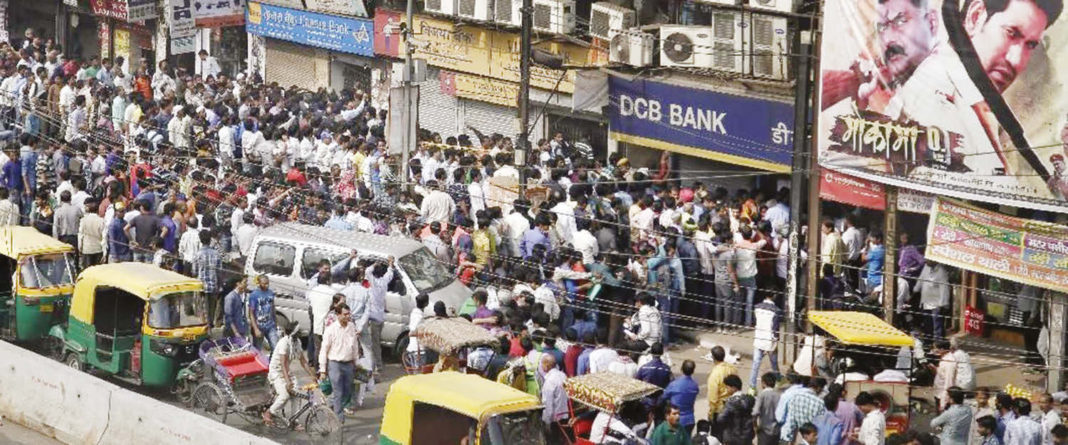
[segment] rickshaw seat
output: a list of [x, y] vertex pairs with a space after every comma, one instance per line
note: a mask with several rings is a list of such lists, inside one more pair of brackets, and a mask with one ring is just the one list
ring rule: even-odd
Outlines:
[[[593, 420], [588, 418], [578, 418], [572, 426], [572, 430], [577, 439], [577, 443], [583, 443], [581, 438], [589, 438], [592, 428]], [[587, 440], [586, 443], [590, 443]]]
[[231, 380], [245, 376], [263, 373], [269, 370], [267, 365], [259, 361], [256, 353], [252, 351], [247, 351], [236, 354], [226, 356], [217, 360], [218, 364], [224, 368]]

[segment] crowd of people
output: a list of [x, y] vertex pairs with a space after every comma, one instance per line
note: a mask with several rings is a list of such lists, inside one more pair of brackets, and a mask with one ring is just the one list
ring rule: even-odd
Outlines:
[[[313, 327], [304, 347], [294, 325], [277, 327], [270, 278], [240, 276], [254, 236], [262, 229], [283, 221], [417, 239], [475, 291], [466, 306], [451, 309], [420, 294], [409, 320], [412, 331], [427, 317], [466, 317], [502, 339], [498, 349], [481, 348], [466, 352], [466, 368], [542, 398], [548, 433], [563, 434], [569, 415], [561, 384], [569, 376], [610, 371], [652, 383], [664, 390], [615, 417], [599, 414], [592, 429], [594, 443], [741, 443], [883, 444], [886, 424], [871, 394], [846, 395], [843, 376], [865, 374], [860, 367], [835, 368], [829, 342], [812, 361], [794, 363], [792, 372], [780, 373], [777, 354], [788, 270], [789, 190], [727, 190], [710, 177], [680, 180], [667, 152], [652, 168], [635, 166], [619, 152], [595, 159], [588, 145], [567, 140], [561, 133], [534, 143], [526, 165], [516, 165], [514, 140], [498, 134], [443, 136], [422, 131], [409, 165], [401, 165], [384, 134], [389, 112], [373, 108], [371, 97], [362, 91], [302, 91], [240, 74], [232, 78], [213, 69], [195, 75], [161, 62], [61, 58], [59, 49], [37, 38], [20, 46], [0, 45], [0, 138], [6, 141], [0, 160], [0, 224], [26, 224], [75, 246], [81, 268], [104, 262], [142, 261], [202, 279], [211, 320], [229, 335], [250, 336], [272, 351], [270, 380], [280, 395], [265, 420], [283, 404], [293, 386], [289, 363], [299, 358], [337, 389], [333, 408], [340, 415], [359, 406], [363, 395], [352, 387], [356, 378], [373, 383], [382, 365], [380, 341], [386, 288], [393, 275], [392, 261], [354, 264], [340, 270], [326, 262], [308, 282]], [[941, 320], [949, 299], [945, 267], [926, 262], [905, 236], [899, 255], [901, 313], [929, 314], [921, 328], [935, 344], [941, 414], [936, 420], [942, 443], [1031, 444], [1035, 431], [1059, 444], [1067, 431], [1040, 420], [1041, 429], [1024, 423], [1032, 414], [1027, 400], [999, 400], [996, 413], [963, 409], [964, 395], [975, 391], [974, 371], [962, 350], [940, 343], [946, 332]], [[874, 229], [865, 237], [854, 218], [846, 217], [839, 228], [832, 220], [821, 225], [823, 272], [818, 303], [825, 308], [845, 307], [850, 289], [878, 299], [886, 259], [882, 236]], [[752, 330], [754, 364], [745, 380], [719, 346], [709, 352], [713, 365], [704, 388], [693, 379], [697, 364], [687, 359], [674, 371], [667, 353], [679, 343], [679, 329], [692, 327], [734, 336]], [[412, 339], [405, 361], [413, 369], [436, 361], [438, 370], [457, 366], [446, 357], [432, 358]], [[709, 417], [695, 419], [694, 404], [702, 390], [709, 396]], [[199, 53], [204, 67], [218, 66], [206, 52]], [[909, 443], [929, 443], [930, 437], [910, 434]], [[763, 357], [768, 357], [773, 372], [760, 374]]]

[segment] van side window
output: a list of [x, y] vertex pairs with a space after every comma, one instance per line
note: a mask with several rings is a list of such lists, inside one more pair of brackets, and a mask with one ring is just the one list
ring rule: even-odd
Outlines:
[[258, 273], [262, 273], [281, 276], [290, 276], [293, 271], [295, 259], [295, 247], [276, 243], [265, 242], [259, 245], [256, 251], [253, 264], [253, 269]]
[[319, 264], [321, 260], [326, 259], [333, 265], [339, 261], [347, 257], [346, 253], [334, 251], [333, 252], [321, 249], [305, 248], [301, 264], [301, 277], [305, 279], [310, 279], [318, 270]]

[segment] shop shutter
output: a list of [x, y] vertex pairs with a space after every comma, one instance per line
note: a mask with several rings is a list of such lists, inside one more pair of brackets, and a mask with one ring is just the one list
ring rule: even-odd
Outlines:
[[325, 51], [310, 47], [298, 45], [274, 39], [267, 39], [266, 82], [275, 82], [284, 87], [295, 86], [309, 90], [328, 87], [329, 83], [329, 61]]
[[470, 99], [462, 99], [463, 107], [463, 115], [465, 127], [469, 126], [488, 136], [494, 133], [499, 133], [505, 136], [515, 139], [517, 135], [516, 126], [517, 109]]
[[451, 136], [456, 136], [462, 132], [463, 127], [459, 117], [460, 113], [458, 99], [441, 91], [438, 70], [429, 70], [426, 82], [419, 83], [419, 128], [432, 132], [441, 134], [443, 140]]

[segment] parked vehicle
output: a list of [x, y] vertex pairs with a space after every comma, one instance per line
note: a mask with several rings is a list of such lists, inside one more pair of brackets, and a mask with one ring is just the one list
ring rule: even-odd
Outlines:
[[71, 256], [74, 250], [72, 246], [39, 232], [32, 227], [14, 226], [0, 226], [0, 332], [4, 338], [27, 342], [47, 339], [50, 328], [66, 321], [76, 272]]
[[58, 357], [71, 367], [80, 370], [94, 370], [133, 384], [155, 387], [172, 387], [175, 383], [178, 370], [197, 359], [197, 344], [208, 337], [207, 310], [201, 281], [147, 264], [130, 262], [94, 266], [86, 269], [79, 276], [75, 285], [67, 324], [52, 327], [50, 334], [62, 345], [56, 348]]
[[418, 293], [428, 293], [431, 303], [442, 300], [447, 307], [458, 310], [472, 292], [456, 279], [452, 269], [439, 261], [427, 248], [417, 241], [404, 237], [393, 237], [350, 231], [335, 230], [317, 226], [288, 222], [266, 228], [255, 237], [245, 265], [245, 272], [250, 278], [262, 274], [269, 276], [271, 289], [276, 293], [277, 326], [284, 326], [290, 321], [297, 321], [301, 334], [307, 334], [311, 325], [310, 307], [305, 295], [310, 288], [309, 281], [317, 273], [320, 261], [325, 259], [335, 264], [347, 259], [353, 250], [357, 252], [356, 262], [386, 260], [390, 257], [396, 258], [395, 267], [396, 273], [386, 298], [382, 343], [393, 348], [398, 355], [404, 351], [408, 342], [408, 318]]
[[403, 376], [391, 385], [384, 405], [379, 444], [403, 445], [437, 443], [466, 443], [472, 445], [544, 445], [546, 441], [540, 403], [537, 397], [479, 376], [453, 372]]

